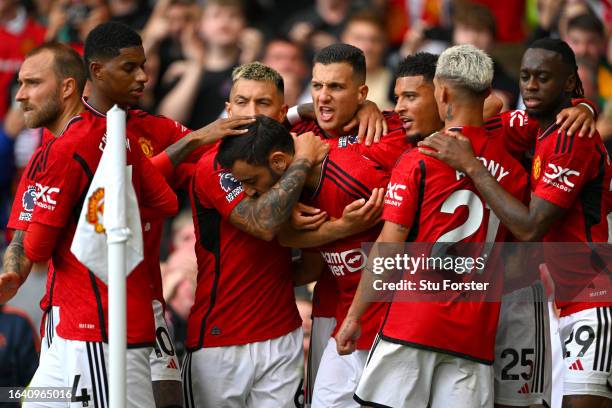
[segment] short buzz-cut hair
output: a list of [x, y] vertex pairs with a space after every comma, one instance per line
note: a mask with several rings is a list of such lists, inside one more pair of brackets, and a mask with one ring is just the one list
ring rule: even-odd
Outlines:
[[119, 22], [109, 21], [96, 26], [88, 35], [85, 41], [84, 48], [84, 60], [88, 67], [95, 58], [108, 59], [116, 57], [120, 54], [122, 49], [142, 46], [142, 40], [139, 34], [129, 26]]
[[241, 65], [235, 68], [232, 73], [232, 83], [234, 84], [241, 79], [258, 81], [263, 82], [271, 82], [277, 89], [281, 95], [284, 94], [284, 82], [282, 76], [274, 69], [260, 62], [256, 61], [255, 62], [247, 63]]
[[259, 114], [252, 123], [243, 127], [243, 129], [247, 129], [247, 133], [239, 136], [232, 136], [224, 138], [220, 144], [216, 158], [217, 162], [224, 168], [229, 169], [233, 166], [236, 161], [241, 160], [251, 165], [268, 167], [268, 156], [274, 151], [280, 151], [292, 154], [294, 153], [294, 144], [292, 136], [284, 126], [275, 120]]
[[439, 56], [436, 68], [435, 77], [445, 81], [451, 82], [459, 87], [476, 94], [484, 92], [491, 87], [493, 76], [493, 61], [485, 52], [471, 45], [465, 44], [451, 47], [447, 49]]
[[314, 64], [319, 63], [325, 65], [329, 65], [335, 63], [347, 63], [352, 67], [354, 75], [360, 84], [364, 84], [366, 77], [366, 68], [365, 57], [362, 51], [358, 48], [348, 44], [342, 43], [336, 43], [322, 49], [315, 56], [313, 62]]
[[69, 78], [73, 78], [75, 80], [78, 93], [82, 95], [87, 79], [87, 71], [82, 58], [74, 49], [67, 45], [57, 42], [48, 42], [30, 51], [26, 56], [26, 58], [32, 57], [46, 51], [53, 53], [53, 71], [59, 81]]
[[436, 72], [436, 66], [438, 58], [438, 55], [424, 52], [420, 52], [415, 54], [407, 56], [404, 60], [401, 61], [397, 69], [396, 78], [416, 76], [422, 76], [428, 82], [432, 82]]

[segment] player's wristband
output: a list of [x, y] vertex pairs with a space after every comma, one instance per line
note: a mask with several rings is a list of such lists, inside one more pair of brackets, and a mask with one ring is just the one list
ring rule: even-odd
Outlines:
[[576, 98], [571, 100], [572, 106], [585, 105], [591, 112], [595, 121], [598, 119], [598, 115], [597, 106], [595, 105], [589, 100], [585, 98]]
[[286, 117], [291, 126], [292, 125], [293, 125], [301, 120], [301, 118], [298, 112], [298, 107], [296, 106], [292, 106], [288, 111]]
[[581, 105], [587, 107], [591, 112], [594, 118], [596, 117], [596, 114], [593, 108], [588, 104], [584, 102], [581, 102], [577, 105]]

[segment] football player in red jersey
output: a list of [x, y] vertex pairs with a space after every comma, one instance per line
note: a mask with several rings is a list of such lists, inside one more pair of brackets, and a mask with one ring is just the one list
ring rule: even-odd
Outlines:
[[[63, 133], [71, 122], [83, 108], [81, 101], [81, 94], [86, 82], [87, 75], [80, 56], [70, 47], [56, 43], [48, 43], [30, 52], [26, 57], [20, 69], [18, 78], [20, 85], [16, 98], [23, 110], [26, 125], [31, 128], [44, 127], [42, 146], [36, 150], [26, 168], [18, 186], [9, 221], [8, 228], [15, 230], [12, 240], [5, 253], [3, 273], [0, 277], [0, 303], [5, 303], [9, 297], [13, 296], [29, 274], [31, 266], [23, 251], [23, 242], [35, 205], [36, 199], [42, 190], [36, 185], [36, 175], [40, 170], [46, 143]], [[43, 340], [41, 347], [41, 359], [48, 348], [55, 332], [53, 321], [59, 320], [59, 312], [56, 307], [51, 318], [51, 306], [49, 296], [52, 279], [48, 279], [46, 294], [41, 301], [41, 308], [45, 314], [41, 329]], [[49, 264], [50, 275], [52, 275], [52, 265]]]
[[[609, 241], [608, 230], [612, 170], [608, 156], [599, 136], [591, 138], [581, 138], [563, 130], [555, 123], [556, 113], [569, 105], [571, 97], [583, 97], [574, 55], [567, 44], [560, 40], [544, 39], [532, 43], [524, 54], [521, 69], [520, 88], [527, 107], [528, 117], [515, 118], [520, 122], [536, 117], [540, 129], [537, 139], [530, 141], [535, 147], [531, 184], [532, 197], [528, 207], [511, 197], [477, 164], [468, 142], [462, 137], [444, 139], [438, 135], [422, 143], [436, 150], [428, 153], [443, 160], [473, 179], [475, 185], [501, 220], [519, 240], [529, 241], [594, 243]], [[554, 247], [549, 243], [545, 251], [545, 258], [556, 285], [556, 302], [561, 311], [560, 334], [565, 347], [564, 405], [581, 407], [602, 406], [609, 403], [612, 398], [608, 383], [610, 375], [610, 341], [612, 335], [610, 299], [605, 297], [607, 290], [584, 288], [594, 277], [592, 271], [585, 267], [565, 267], [554, 261], [560, 254], [558, 249], [552, 258], [546, 254], [555, 252]], [[590, 301], [579, 300], [571, 301], [583, 289], [587, 290]], [[585, 332], [592, 341], [583, 342]], [[572, 256], [581, 256], [573, 250]], [[526, 123], [517, 123], [518, 128]]]
[[[107, 299], [106, 286], [78, 262], [69, 250], [76, 225], [75, 216], [81, 205], [80, 198], [87, 188], [100, 159], [106, 127], [105, 119], [90, 109], [85, 109], [72, 118], [61, 136], [47, 143], [37, 165], [38, 172], [35, 180], [42, 188], [36, 199], [24, 243], [25, 255], [32, 261], [52, 260], [54, 269], [49, 302], [60, 307], [60, 322], [57, 327], [57, 335], [41, 363], [31, 386], [57, 386], [70, 384], [75, 388], [74, 400], [87, 404], [91, 402], [104, 405], [108, 400], [105, 371], [107, 348], [104, 343], [107, 338]], [[130, 406], [154, 405], [150, 379], [149, 354], [155, 338], [154, 322], [151, 307], [150, 277], [143, 262], [127, 279], [128, 305], [127, 323], [128, 360], [128, 387], [132, 390], [128, 397]], [[139, 142], [128, 132], [128, 162], [134, 166], [133, 181], [144, 211], [158, 211], [157, 216], [169, 215], [177, 210], [176, 198], [167, 185], [139, 148], [130, 148]], [[139, 37], [126, 35], [117, 39], [116, 46], [121, 48], [138, 46]], [[142, 73], [138, 68], [133, 71], [129, 90]], [[56, 112], [60, 117], [70, 112]]]
[[[446, 302], [392, 302], [377, 340], [371, 351], [370, 356], [354, 398], [364, 406], [386, 406], [493, 406], [492, 373], [493, 351], [499, 303], [465, 302], [452, 298]], [[451, 230], [463, 234], [462, 242], [484, 242], [486, 237], [504, 240], [505, 230], [498, 230], [493, 213], [486, 210], [482, 197], [478, 195], [469, 179], [458, 176], [453, 169], [427, 157], [415, 149], [401, 157], [391, 177], [392, 194], [386, 196], [383, 217], [385, 224], [377, 242], [435, 242]], [[521, 197], [526, 187], [526, 175], [520, 164], [507, 155], [499, 138], [486, 132], [482, 127], [483, 102], [489, 92], [492, 75], [492, 61], [482, 52], [469, 45], [449, 48], [439, 57], [434, 84], [440, 117], [445, 117], [445, 128], [460, 127], [478, 147], [479, 155], [488, 161], [496, 162], [500, 181], [513, 195]], [[353, 352], [360, 325], [360, 319], [374, 290], [372, 273], [364, 273], [351, 308], [336, 337], [340, 354]], [[469, 226], [465, 219], [473, 213], [478, 217]], [[444, 203], [453, 210], [440, 210]]]
[[[328, 155], [319, 158], [306, 178], [304, 195], [308, 202], [322, 208], [334, 218], [340, 219], [347, 205], [358, 199], [365, 201], [372, 196], [382, 204], [383, 190], [389, 176], [374, 162], [357, 153], [332, 147]], [[251, 189], [263, 195], [270, 190], [278, 178], [282, 176], [295, 160], [293, 143], [288, 132], [265, 118], [259, 117], [256, 124], [249, 126], [249, 133], [245, 136], [229, 139], [221, 144], [217, 159], [222, 166], [230, 170], [246, 189]], [[353, 392], [382, 316], [382, 304], [369, 310], [370, 324], [361, 344], [359, 354], [344, 359], [336, 354], [334, 339], [328, 341], [315, 384], [313, 406], [329, 406], [333, 403], [352, 401]], [[319, 249], [325, 260], [338, 285], [340, 297], [336, 315], [341, 320], [349, 305], [359, 280], [359, 272], [366, 261], [360, 247], [362, 242], [372, 241], [380, 228], [367, 228], [361, 233], [323, 245]], [[373, 217], [371, 225], [377, 223], [377, 217]], [[258, 146], [254, 151], [247, 147]]]

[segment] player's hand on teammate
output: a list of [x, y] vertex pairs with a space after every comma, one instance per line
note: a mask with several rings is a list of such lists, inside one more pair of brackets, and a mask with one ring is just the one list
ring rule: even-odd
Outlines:
[[296, 161], [298, 158], [310, 160], [311, 165], [322, 161], [329, 152], [329, 144], [324, 141], [312, 132], [307, 132], [296, 136], [292, 134], [294, 141], [295, 157]]
[[6, 303], [15, 296], [18, 290], [21, 285], [21, 279], [19, 275], [15, 272], [10, 271], [4, 273], [0, 275], [0, 305]]
[[561, 125], [559, 132], [566, 130], [568, 135], [572, 135], [579, 130], [578, 136], [581, 137], [587, 136], [590, 138], [594, 136], [596, 131], [596, 122], [592, 112], [589, 108], [581, 104], [577, 104], [579, 105], [563, 109], [557, 116], [556, 123]]
[[380, 222], [384, 205], [385, 188], [374, 188], [372, 194], [368, 200], [362, 199], [357, 200], [346, 206], [340, 219], [340, 220], [346, 227], [350, 231], [350, 235], [356, 234], [367, 230]]
[[328, 215], [325, 211], [321, 211], [320, 209], [306, 205], [300, 202], [293, 208], [290, 221], [293, 228], [297, 230], [316, 230], [328, 219]]
[[418, 143], [419, 151], [424, 154], [439, 159], [455, 169], [466, 173], [470, 167], [480, 163], [475, 156], [469, 139], [459, 132], [451, 131], [446, 133], [440, 132], [434, 133]]
[[358, 319], [354, 319], [348, 314], [342, 323], [342, 324], [335, 337], [338, 355], [347, 355], [353, 353], [356, 348], [356, 343], [361, 333], [361, 325]]
[[352, 120], [343, 127], [343, 132], [348, 132], [357, 127], [358, 131], [357, 136], [359, 143], [364, 143], [369, 146], [373, 143], [378, 143], [381, 139], [381, 137], [387, 134], [388, 128], [384, 116], [376, 104], [373, 102], [366, 100], [361, 106]]
[[245, 134], [248, 129], [240, 128], [255, 122], [255, 117], [239, 116], [231, 118], [221, 118], [191, 133], [192, 139], [198, 147], [199, 146], [214, 143], [228, 136], [236, 136]]

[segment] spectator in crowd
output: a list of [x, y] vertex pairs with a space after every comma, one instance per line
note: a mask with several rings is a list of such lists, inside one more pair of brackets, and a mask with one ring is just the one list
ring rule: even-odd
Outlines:
[[144, 104], [148, 109], [156, 110], [158, 104], [165, 96], [188, 65], [186, 54], [196, 58], [200, 57], [202, 53], [202, 47], [197, 40], [197, 33], [196, 26], [200, 10], [193, 0], [168, 0], [157, 2], [155, 8], [142, 33], [143, 45], [147, 59], [147, 69], [150, 74], [150, 80], [146, 87], [150, 98]]
[[[40, 347], [40, 343], [36, 331], [33, 326], [30, 318], [22, 311], [16, 308], [4, 305], [0, 305], [0, 387], [24, 387], [28, 385], [38, 366], [38, 355]], [[15, 408], [20, 407], [20, 403], [3, 403], [2, 407]]]
[[136, 30], [142, 30], [146, 24], [152, 11], [147, 0], [110, 0], [108, 3], [112, 20], [126, 24]]
[[288, 106], [293, 106], [298, 104], [298, 102], [310, 102], [311, 98], [309, 92], [305, 92], [307, 77], [309, 73], [302, 48], [296, 43], [285, 37], [276, 37], [269, 41], [264, 50], [262, 62], [277, 71], [282, 77], [284, 81], [284, 93], [285, 101]]
[[314, 6], [307, 9], [298, 11], [285, 25], [285, 33], [294, 41], [306, 48], [315, 53], [325, 47], [339, 41], [339, 39], [351, 10], [352, 2], [347, 0], [316, 0]]
[[193, 129], [199, 128], [217, 119], [222, 112], [231, 88], [231, 73], [234, 67], [239, 64], [240, 56], [239, 40], [245, 26], [245, 20], [240, 0], [210, 0], [205, 5], [200, 23], [200, 32], [203, 44], [195, 30], [182, 33], [189, 38], [182, 42], [186, 58], [180, 79], [160, 103], [159, 112], [180, 122]]
[[[453, 41], [454, 45], [470, 44], [490, 54], [494, 47], [496, 38], [496, 25], [494, 17], [490, 10], [485, 6], [476, 3], [458, 2], [454, 13]], [[494, 60], [494, 75], [492, 85], [493, 93], [503, 101], [503, 111], [508, 110], [515, 107], [517, 103], [519, 90], [516, 80], [512, 79], [504, 70], [502, 66]]]
[[50, 11], [48, 22], [47, 32], [45, 38], [46, 41], [58, 41], [68, 43], [74, 48], [82, 54], [84, 41], [90, 31], [98, 25], [106, 21], [110, 18], [110, 10], [105, 0], [79, 0], [75, 1], [67, 0], [58, 0], [54, 4]]
[[[569, 45], [575, 53], [581, 74], [584, 73], [581, 77], [586, 79], [583, 83], [585, 86], [585, 96], [590, 99], [598, 102], [602, 108], [605, 100], [612, 97], [612, 70], [606, 59], [606, 39], [605, 30], [602, 22], [593, 13], [587, 13], [576, 16], [570, 19], [567, 24], [567, 31], [564, 39]], [[589, 79], [592, 81], [593, 92], [591, 94], [587, 93], [587, 83]]]
[[365, 56], [367, 73], [366, 78], [366, 84], [368, 87], [368, 99], [374, 102], [382, 109], [388, 109], [393, 106], [388, 97], [388, 91], [393, 79], [391, 71], [385, 67], [384, 62], [386, 47], [386, 35], [383, 21], [376, 14], [369, 12], [361, 12], [350, 17], [341, 36], [342, 42], [355, 46], [363, 51]]

